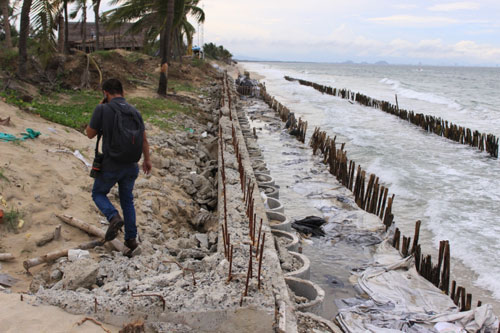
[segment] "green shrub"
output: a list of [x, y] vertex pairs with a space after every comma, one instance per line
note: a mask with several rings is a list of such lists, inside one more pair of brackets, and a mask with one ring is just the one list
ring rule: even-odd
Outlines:
[[17, 63], [18, 53], [17, 49], [1, 49], [0, 52], [0, 67], [1, 69], [13, 72], [17, 69]]
[[4, 217], [3, 219], [8, 230], [13, 232], [17, 230], [17, 227], [19, 219], [22, 219], [23, 215], [23, 213], [16, 209], [11, 208], [9, 211], [4, 212]]

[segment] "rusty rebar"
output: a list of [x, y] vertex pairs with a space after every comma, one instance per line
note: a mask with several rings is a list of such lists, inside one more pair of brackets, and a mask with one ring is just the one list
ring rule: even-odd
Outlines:
[[263, 255], [264, 246], [265, 242], [265, 232], [262, 239], [262, 242], [260, 252], [260, 257], [258, 271], [258, 288], [260, 291], [261, 281], [261, 270]]
[[231, 245], [229, 261], [229, 269], [227, 282], [230, 282], [232, 278], [232, 269], [233, 253], [233, 245]]
[[133, 294], [132, 292], [131, 296], [134, 297], [159, 297], [161, 299], [162, 303], [163, 310], [165, 310], [166, 304], [166, 302], [163, 296], [158, 294]]
[[247, 274], [245, 286], [244, 296], [245, 298], [248, 294], [248, 288], [249, 280], [251, 275], [252, 267], [252, 246], [250, 243], [250, 253], [248, 269]]
[[225, 228], [224, 229], [224, 225], [221, 226], [222, 230], [223, 241], [224, 249], [224, 254], [227, 259], [228, 257], [227, 244]]
[[258, 254], [259, 250], [258, 252], [261, 237], [262, 221], [262, 220], [261, 218], [259, 229], [258, 238], [257, 245], [256, 258], [258, 258]]

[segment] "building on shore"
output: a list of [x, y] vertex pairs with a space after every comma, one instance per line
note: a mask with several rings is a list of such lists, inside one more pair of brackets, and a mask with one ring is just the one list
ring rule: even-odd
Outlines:
[[129, 33], [128, 31], [132, 24], [133, 23], [125, 23], [118, 27], [114, 28], [107, 27], [103, 24], [99, 24], [99, 46], [97, 46], [96, 26], [94, 22], [86, 22], [86, 38], [82, 38], [82, 26], [81, 22], [69, 22], [69, 32], [68, 37], [70, 48], [75, 48], [81, 50], [85, 49], [87, 52], [91, 52], [97, 49], [104, 50], [115, 49], [138, 50], [142, 50], [144, 43], [144, 33]]

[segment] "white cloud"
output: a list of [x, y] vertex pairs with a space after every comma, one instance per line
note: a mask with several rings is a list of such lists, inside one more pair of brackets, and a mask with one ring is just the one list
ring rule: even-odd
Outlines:
[[393, 15], [393, 16], [370, 18], [369, 17], [368, 21], [385, 24], [399, 25], [406, 26], [419, 26], [423, 25], [430, 26], [438, 26], [455, 24], [460, 22], [456, 19], [446, 17], [436, 16], [425, 16], [403, 15]]
[[405, 4], [397, 4], [393, 6], [394, 8], [401, 9], [414, 9], [419, 7], [415, 4], [411, 4], [407, 3]]
[[451, 3], [439, 4], [429, 7], [428, 10], [433, 11], [445, 11], [445, 12], [461, 10], [475, 10], [480, 8], [480, 4], [476, 2], [453, 2]]

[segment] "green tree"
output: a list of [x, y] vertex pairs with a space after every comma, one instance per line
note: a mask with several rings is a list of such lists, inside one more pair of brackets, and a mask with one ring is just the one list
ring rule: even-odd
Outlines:
[[161, 66], [159, 84], [157, 93], [162, 96], [167, 96], [168, 80], [168, 61], [170, 60], [171, 42], [172, 30], [174, 18], [174, 0], [166, 0], [167, 4], [166, 13], [166, 21], [162, 30], [160, 40], [160, 46]]
[[27, 69], [26, 65], [27, 61], [27, 42], [29, 33], [30, 21], [30, 15], [32, 0], [24, 0], [21, 11], [20, 31], [19, 42], [18, 41], [19, 54], [18, 75], [23, 79], [27, 73]]
[[92, 0], [92, 4], [94, 12], [95, 17], [96, 37], [96, 50], [99, 50], [100, 48], [100, 15], [99, 11], [101, 2], [101, 0]]
[[1, 0], [0, 5], [1, 9], [1, 13], [3, 17], [3, 28], [5, 35], [5, 44], [8, 49], [10, 49], [13, 47], [12, 42], [11, 36], [10, 19], [9, 0]]
[[159, 36], [160, 42], [160, 49], [161, 67], [158, 94], [166, 96], [167, 92], [168, 78], [168, 63], [171, 47], [171, 39], [174, 16], [175, 0], [114, 0], [110, 3], [115, 5], [123, 2], [121, 6], [108, 12], [110, 26], [116, 26], [128, 22], [134, 22], [127, 32], [137, 32], [141, 31], [145, 32], [145, 36], [154, 40]]
[[75, 9], [70, 15], [70, 16], [73, 20], [78, 14], [81, 10], [81, 31], [82, 45], [82, 49], [85, 53], [86, 52], [87, 44], [86, 45], [87, 35], [87, 0], [76, 0], [76, 5], [77, 5]]
[[202, 47], [206, 57], [213, 59], [227, 62], [231, 60], [232, 56], [232, 54], [226, 49], [221, 45], [219, 46], [213, 43], [207, 43]]

